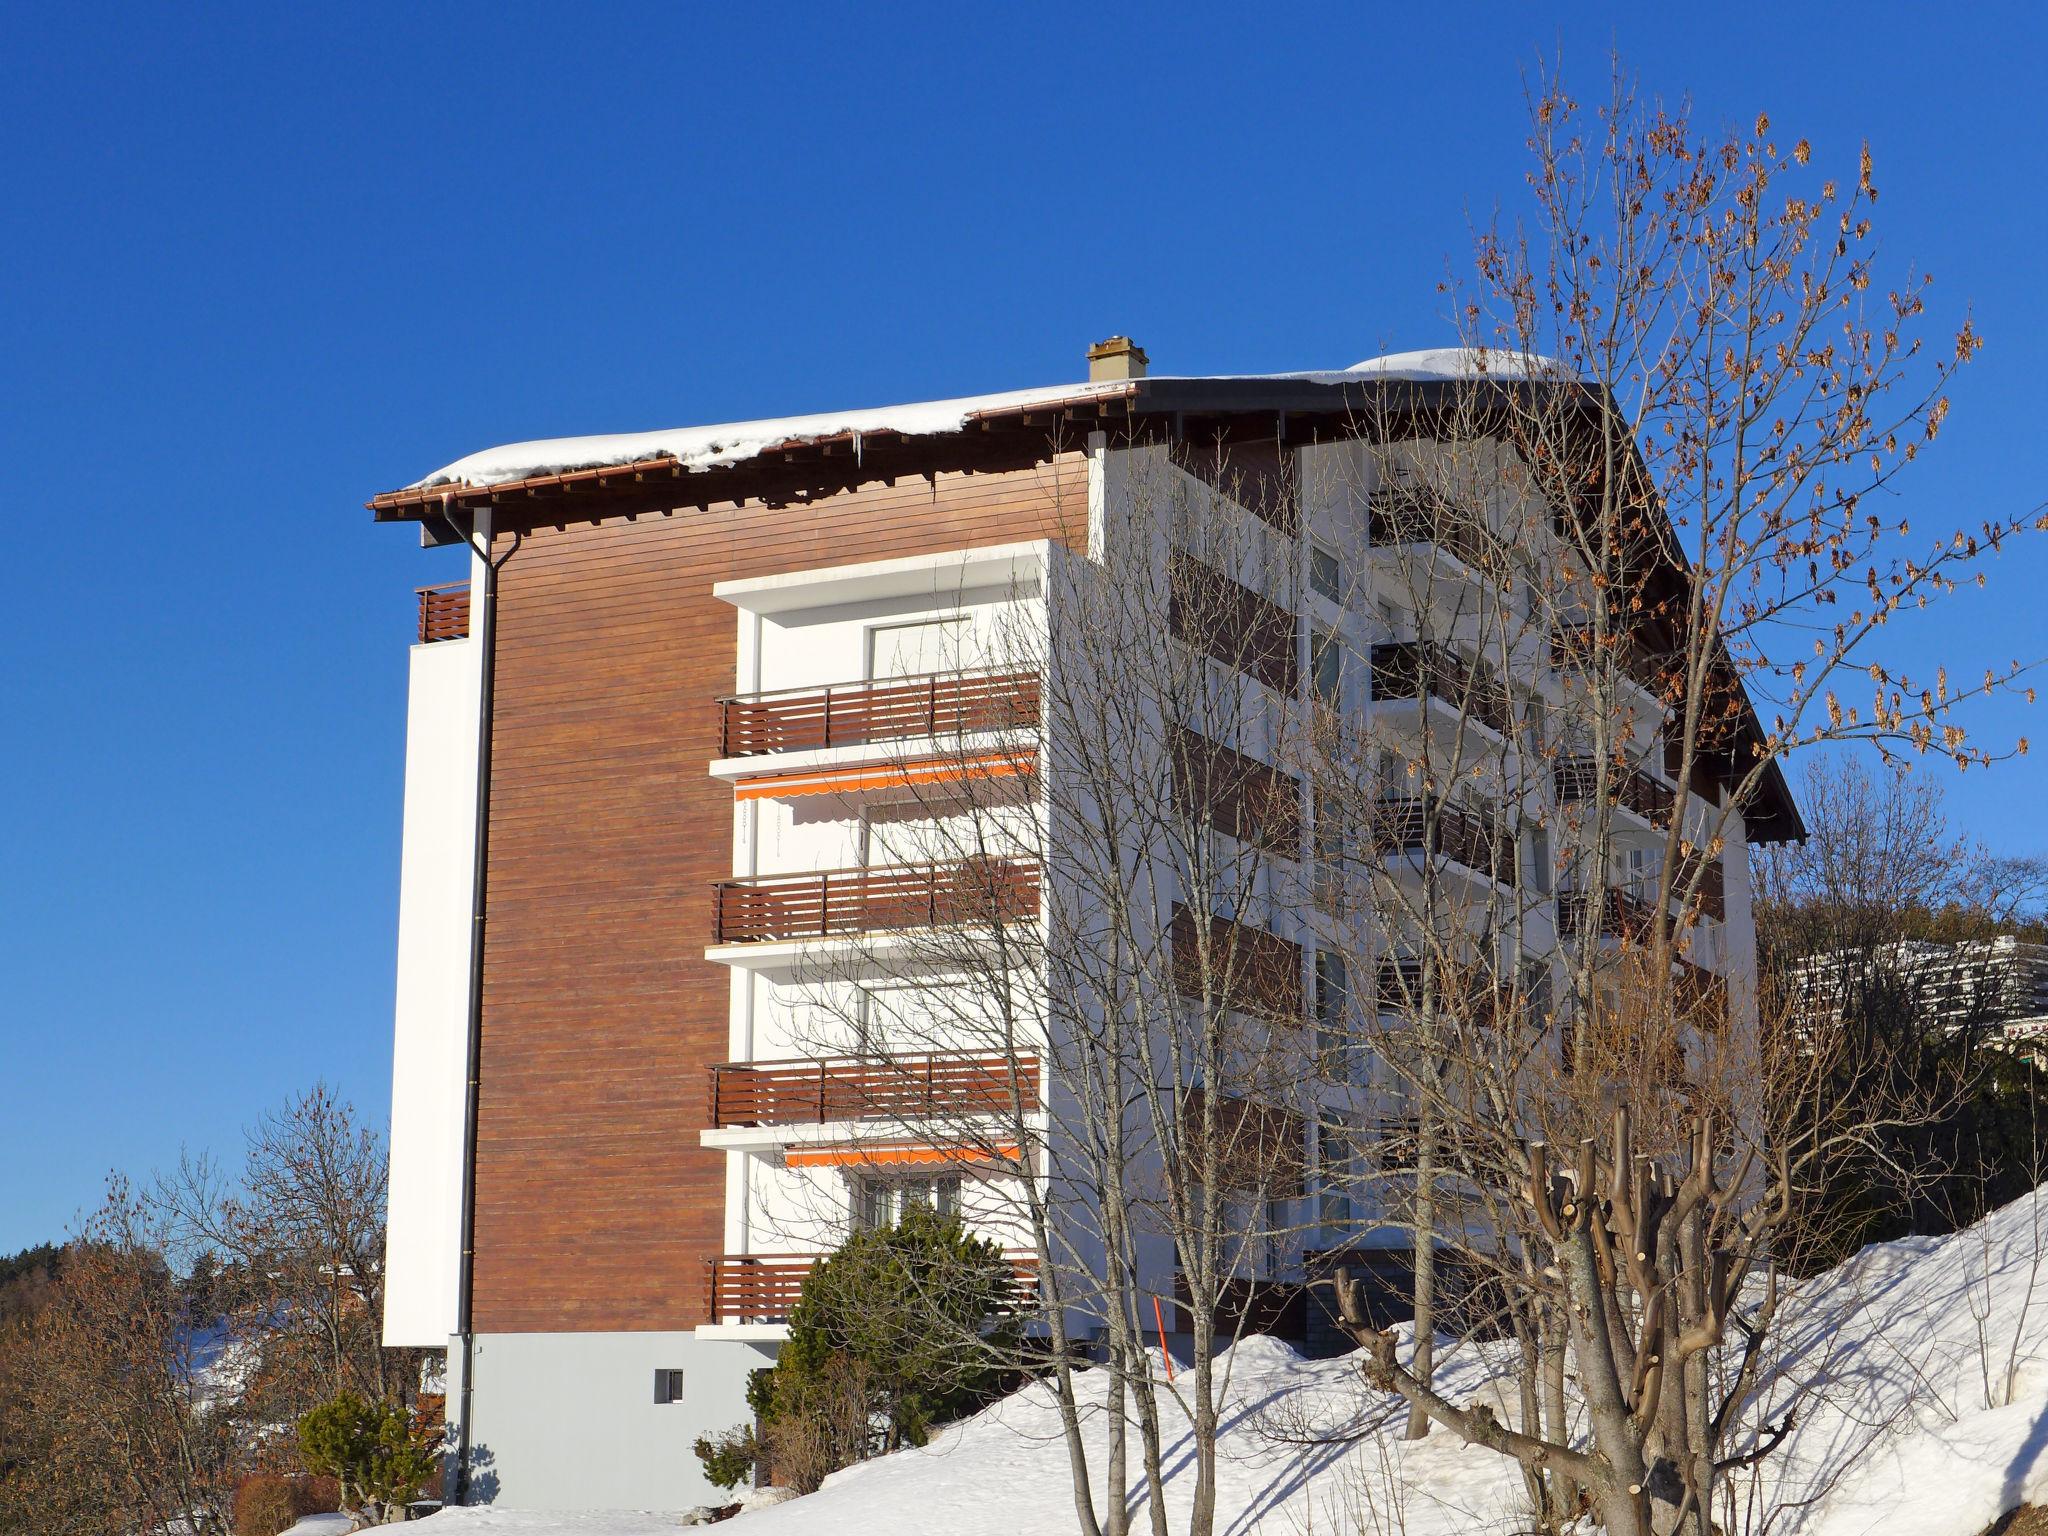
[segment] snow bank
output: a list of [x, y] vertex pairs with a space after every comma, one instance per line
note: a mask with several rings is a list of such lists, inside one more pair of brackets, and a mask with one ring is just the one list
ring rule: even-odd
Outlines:
[[1570, 368], [1558, 359], [1538, 354], [1513, 352], [1501, 349], [1460, 347], [1416, 350], [1382, 355], [1361, 361], [1345, 371], [1347, 375], [1412, 381], [1490, 379], [1515, 382], [1536, 379], [1560, 381], [1573, 377]]
[[[1759, 1514], [1754, 1527], [1790, 1536], [1864, 1536], [1881, 1531], [1930, 1536], [1974, 1536], [2007, 1508], [2048, 1497], [2048, 1187], [1960, 1235], [1880, 1245], [1789, 1293], [1761, 1400], [1773, 1424], [1792, 1408], [1795, 1427], [1741, 1489]], [[1249, 1339], [1233, 1351], [1219, 1475], [1219, 1532], [1403, 1531], [1409, 1536], [1470, 1536], [1521, 1529], [1522, 1491], [1513, 1465], [1438, 1430], [1417, 1445], [1398, 1441], [1399, 1405], [1362, 1387], [1352, 1360], [1305, 1361], [1274, 1340]], [[1075, 1528], [1065, 1455], [1049, 1393], [1034, 1386], [939, 1434], [931, 1444], [842, 1471], [811, 1497], [739, 1516], [738, 1536], [823, 1536], [872, 1531], [894, 1536], [1063, 1536]], [[578, 1514], [456, 1508], [436, 1516], [435, 1536], [644, 1536], [674, 1527], [673, 1514]], [[1501, 1397], [1506, 1359], [1466, 1347], [1444, 1369], [1452, 1398]], [[1184, 1529], [1194, 1476], [1183, 1415], [1167, 1446], [1169, 1528]], [[1081, 1377], [1098, 1486], [1106, 1441], [1101, 1372]]]

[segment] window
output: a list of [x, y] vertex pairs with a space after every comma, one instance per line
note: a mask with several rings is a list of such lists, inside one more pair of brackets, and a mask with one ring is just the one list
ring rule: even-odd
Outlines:
[[1529, 884], [1539, 897], [1548, 898], [1552, 893], [1552, 859], [1547, 828], [1533, 824], [1529, 830]]
[[1319, 545], [1312, 545], [1310, 553], [1309, 578], [1311, 589], [1320, 596], [1332, 602], [1341, 602], [1342, 586], [1341, 565], [1336, 555]]
[[968, 631], [964, 617], [951, 617], [875, 626], [868, 630], [868, 677], [875, 679], [915, 676], [957, 669], [963, 665], [963, 646]]
[[1348, 992], [1347, 970], [1342, 956], [1319, 950], [1315, 957], [1315, 997], [1316, 1051], [1319, 1068], [1323, 1075], [1335, 1081], [1349, 1082], [1350, 1076], [1351, 1044], [1347, 1022]]
[[858, 1230], [871, 1230], [896, 1225], [908, 1210], [920, 1207], [931, 1210], [943, 1218], [959, 1215], [961, 1179], [956, 1175], [938, 1175], [892, 1178], [864, 1175], [855, 1178], [853, 1193], [853, 1219]]
[[1319, 702], [1334, 708], [1341, 704], [1342, 662], [1342, 646], [1336, 635], [1317, 631], [1310, 634], [1310, 663], [1314, 695]]
[[1624, 885], [1629, 895], [1640, 902], [1652, 894], [1661, 872], [1661, 858], [1655, 856], [1652, 850], [1631, 846], [1624, 854]]
[[1530, 1027], [1540, 1030], [1547, 1029], [1554, 1015], [1552, 984], [1552, 970], [1549, 961], [1541, 959], [1525, 959], [1520, 968], [1520, 983], [1526, 1019]]
[[1364, 1170], [1355, 1129], [1347, 1123], [1340, 1121], [1321, 1127], [1321, 1174], [1319, 1186], [1318, 1222], [1326, 1242], [1345, 1242], [1358, 1226], [1361, 1202], [1358, 1184]]
[[659, 1404], [672, 1404], [683, 1401], [684, 1371], [678, 1368], [657, 1368], [654, 1373], [654, 1403]]

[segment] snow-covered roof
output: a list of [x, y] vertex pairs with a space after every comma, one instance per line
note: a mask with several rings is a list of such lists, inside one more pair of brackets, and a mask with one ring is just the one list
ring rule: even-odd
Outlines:
[[934, 435], [962, 430], [973, 416], [1125, 392], [1126, 380], [1096, 384], [1067, 384], [955, 399], [750, 421], [648, 431], [546, 439], [503, 445], [466, 456], [413, 483], [407, 490], [433, 489], [449, 485], [484, 487], [540, 476], [668, 458], [691, 470], [735, 465], [776, 447], [860, 434]]
[[[735, 465], [777, 448], [825, 439], [884, 433], [920, 437], [961, 431], [976, 417], [1129, 392], [1130, 380], [1074, 383], [929, 402], [650, 431], [535, 440], [493, 447], [457, 460], [405, 487], [414, 492], [450, 487], [483, 488], [536, 478], [666, 459], [692, 471]], [[1277, 380], [1337, 384], [1371, 381], [1510, 380], [1565, 376], [1563, 366], [1551, 359], [1482, 349], [1441, 348], [1371, 357], [1346, 369], [1259, 375], [1208, 375], [1199, 378], [1223, 381]], [[1189, 376], [1151, 376], [1152, 381]]]

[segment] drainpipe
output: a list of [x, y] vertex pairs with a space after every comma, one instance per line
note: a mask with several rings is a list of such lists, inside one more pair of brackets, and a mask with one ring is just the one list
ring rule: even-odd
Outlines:
[[490, 809], [498, 574], [519, 547], [524, 535], [516, 531], [503, 555], [492, 559], [490, 513], [479, 513], [468, 543], [483, 565], [482, 624], [477, 638], [481, 649], [473, 851], [471, 951], [469, 971], [461, 1233], [458, 1298], [458, 1329], [462, 1344], [462, 1376], [458, 1421], [460, 1428], [454, 1504], [465, 1504], [469, 1494], [473, 1437], [472, 1411], [474, 1346], [473, 1320], [476, 1168], [487, 895], [489, 813]]

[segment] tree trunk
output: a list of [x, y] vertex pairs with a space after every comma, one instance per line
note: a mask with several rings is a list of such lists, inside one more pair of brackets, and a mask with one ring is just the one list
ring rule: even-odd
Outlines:
[[[1436, 1313], [1436, 1258], [1434, 1240], [1436, 1217], [1436, 1168], [1434, 1118], [1427, 1098], [1419, 1105], [1413, 1233], [1414, 1283], [1414, 1338], [1412, 1372], [1425, 1385], [1430, 1384], [1433, 1372]], [[1411, 1404], [1404, 1437], [1410, 1441], [1426, 1437], [1431, 1420], [1421, 1407]]]

